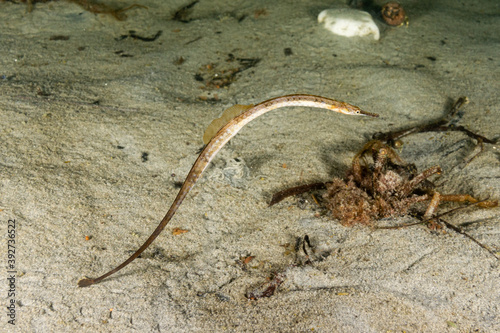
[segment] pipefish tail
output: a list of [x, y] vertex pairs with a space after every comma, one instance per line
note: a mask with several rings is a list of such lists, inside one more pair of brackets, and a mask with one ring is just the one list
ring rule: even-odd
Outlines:
[[167, 213], [153, 232], [141, 247], [125, 261], [114, 269], [95, 279], [83, 279], [78, 282], [78, 287], [85, 287], [97, 283], [122, 269], [136, 259], [158, 236], [172, 218], [189, 192], [194, 186], [210, 162], [227, 142], [239, 132], [247, 123], [268, 112], [276, 109], [293, 106], [310, 107], [331, 110], [342, 114], [360, 116], [378, 117], [377, 114], [367, 112], [362, 110], [356, 106], [343, 102], [332, 99], [319, 96], [302, 94], [293, 94], [284, 96], [276, 97], [247, 108], [242, 108], [243, 112], [227, 122], [223, 127], [218, 130], [205, 147], [200, 154], [193, 165], [176, 197]]

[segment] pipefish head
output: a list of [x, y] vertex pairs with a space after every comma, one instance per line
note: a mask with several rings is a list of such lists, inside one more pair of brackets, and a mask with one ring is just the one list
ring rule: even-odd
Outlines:
[[344, 114], [351, 115], [365, 116], [374, 117], [379, 117], [379, 115], [377, 114], [361, 110], [359, 107], [346, 103], [342, 103], [340, 108], [338, 108], [338, 111]]

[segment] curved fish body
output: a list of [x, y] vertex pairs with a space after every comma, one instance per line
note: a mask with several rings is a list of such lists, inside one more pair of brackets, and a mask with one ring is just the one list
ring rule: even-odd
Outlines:
[[118, 267], [95, 279], [83, 279], [78, 282], [79, 287], [85, 287], [94, 284], [115, 273], [126, 266], [138, 257], [158, 236], [172, 218], [187, 195], [191, 190], [201, 176], [203, 172], [222, 147], [244, 127], [247, 123], [268, 112], [279, 108], [295, 106], [319, 108], [333, 111], [348, 115], [378, 117], [378, 115], [364, 111], [357, 107], [350, 104], [319, 96], [302, 94], [293, 94], [274, 98], [267, 100], [249, 108], [241, 114], [232, 119], [224, 126], [220, 129], [204, 148], [193, 165], [175, 199], [167, 213], [154, 231], [141, 247]]

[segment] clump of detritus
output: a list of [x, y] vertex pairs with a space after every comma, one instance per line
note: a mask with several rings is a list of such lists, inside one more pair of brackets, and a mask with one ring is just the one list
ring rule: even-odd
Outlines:
[[433, 217], [440, 203], [446, 201], [471, 203], [483, 208], [489, 208], [498, 206], [498, 200], [487, 200], [481, 201], [466, 194], [443, 195], [435, 190], [435, 185], [428, 178], [441, 172], [440, 166], [434, 166], [419, 173], [414, 164], [407, 163], [387, 144], [379, 140], [371, 140], [355, 155], [351, 166], [344, 179], [334, 178], [332, 182], [310, 184], [296, 187], [276, 193], [273, 197], [270, 206], [289, 196], [324, 188], [328, 191], [323, 195], [326, 205], [333, 217], [339, 220], [344, 226], [351, 226], [356, 224], [373, 225], [375, 221], [383, 218], [407, 215], [416, 203], [430, 201], [424, 214], [419, 215], [424, 219], [429, 220]]
[[405, 163], [392, 148], [378, 140], [371, 140], [363, 148], [354, 158], [351, 166], [344, 179], [336, 178], [330, 183], [326, 184], [327, 191], [323, 197], [326, 201], [326, 206], [331, 212], [333, 217], [340, 220], [343, 225], [364, 224], [370, 224], [374, 221], [382, 218], [405, 215], [413, 204], [431, 199], [433, 184], [426, 179], [441, 172], [440, 166], [434, 166], [418, 174], [416, 167], [412, 164]]

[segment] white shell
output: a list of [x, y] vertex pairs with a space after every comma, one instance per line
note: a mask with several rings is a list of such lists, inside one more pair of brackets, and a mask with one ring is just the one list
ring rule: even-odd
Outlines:
[[373, 35], [375, 40], [379, 40], [380, 36], [379, 30], [372, 18], [370, 14], [364, 11], [346, 8], [341, 9], [328, 9], [321, 12], [318, 17], [318, 23], [324, 23], [325, 28], [338, 35], [349, 37]]

